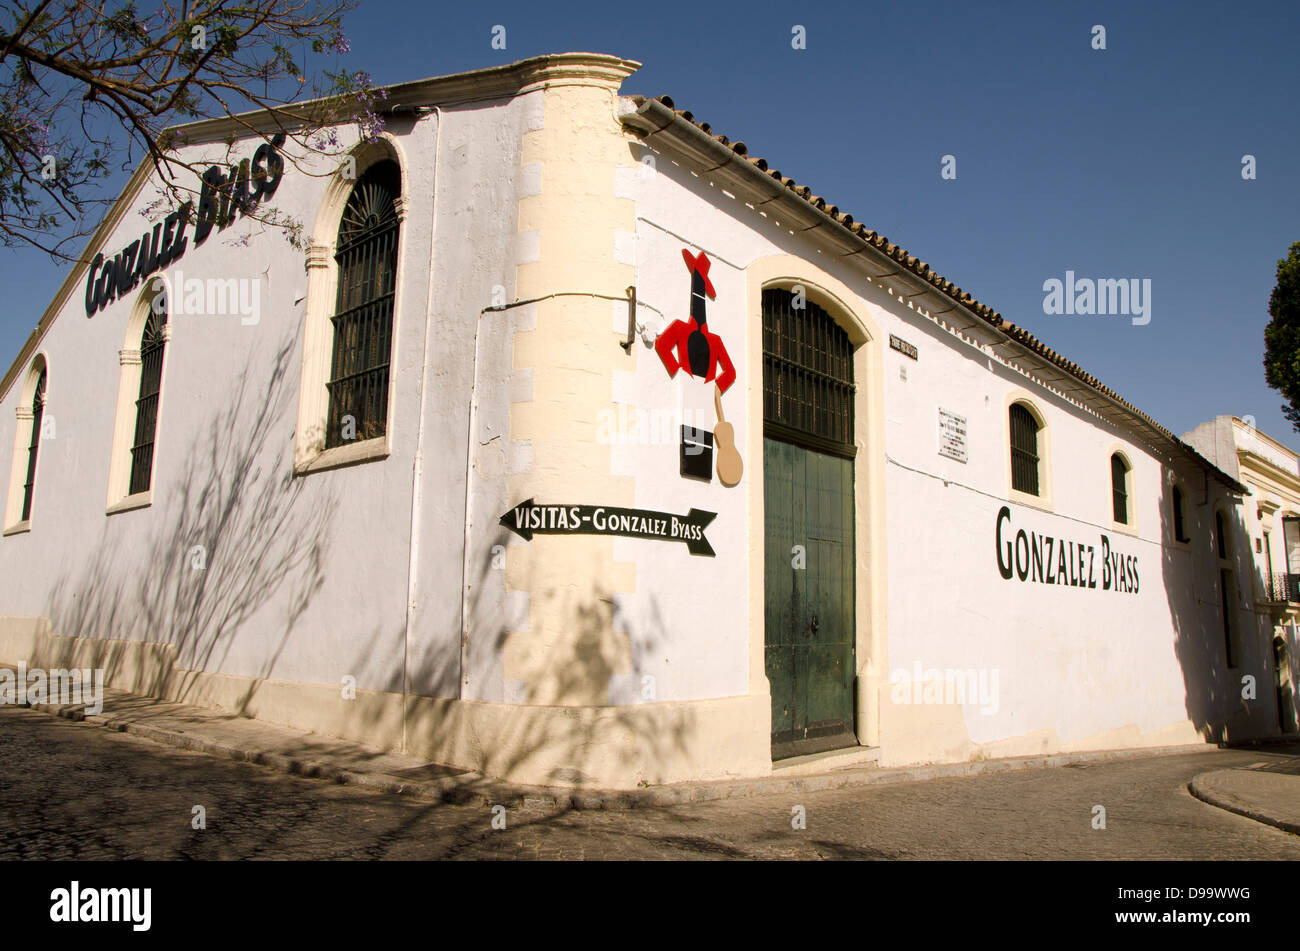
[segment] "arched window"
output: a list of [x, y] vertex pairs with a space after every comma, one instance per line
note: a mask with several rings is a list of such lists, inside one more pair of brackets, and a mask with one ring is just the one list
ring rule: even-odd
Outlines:
[[18, 395], [16, 410], [17, 425], [15, 431], [8, 489], [3, 515], [4, 534], [27, 532], [33, 505], [38, 451], [43, 428], [48, 428], [54, 421], [45, 419], [45, 410], [47, 386], [47, 365], [43, 355], [38, 355], [29, 366]]
[[386, 432], [400, 223], [395, 202], [400, 196], [400, 171], [395, 161], [385, 159], [370, 166], [358, 180], [344, 209], [336, 241], [337, 290], [333, 326], [333, 337], [325, 447], [334, 448], [352, 440], [360, 441], [383, 436]]
[[1122, 524], [1129, 524], [1128, 489], [1128, 476], [1131, 469], [1121, 454], [1117, 452], [1111, 455], [1111, 473], [1113, 504], [1113, 517], [1115, 522]]
[[167, 321], [167, 304], [165, 296], [160, 295], [153, 302], [141, 340], [139, 389], [136, 401], [136, 416], [134, 437], [131, 452], [132, 457], [129, 490], [130, 495], [149, 491], [151, 484], [165, 342], [163, 329]]
[[1180, 542], [1190, 541], [1185, 530], [1183, 493], [1179, 485], [1173, 485], [1172, 490], [1172, 507], [1174, 534], [1175, 541]]
[[21, 521], [25, 522], [30, 519], [35, 480], [36, 464], [41, 432], [47, 374], [43, 366], [37, 381], [31, 405], [31, 435], [27, 455], [26, 478], [24, 483]]
[[386, 458], [391, 450], [391, 370], [400, 329], [402, 298], [403, 225], [409, 206], [401, 145], [394, 137], [382, 132], [376, 142], [358, 144], [329, 180], [316, 215], [306, 256], [307, 280], [303, 320], [301, 379], [292, 469], [297, 475]]
[[150, 505], [158, 435], [166, 348], [171, 337], [166, 282], [159, 277], [146, 282], [131, 311], [119, 360], [121, 368], [108, 481], [108, 515]]
[[787, 289], [766, 288], [761, 296], [764, 374], [764, 433], [848, 458], [855, 456], [853, 346], [847, 333], [824, 308], [808, 300], [794, 307], [794, 295]]
[[1009, 415], [1012, 478], [1012, 488], [1017, 491], [1036, 496], [1040, 495], [1040, 462], [1038, 440], [1040, 424], [1031, 411], [1023, 403], [1014, 403], [1010, 406]]

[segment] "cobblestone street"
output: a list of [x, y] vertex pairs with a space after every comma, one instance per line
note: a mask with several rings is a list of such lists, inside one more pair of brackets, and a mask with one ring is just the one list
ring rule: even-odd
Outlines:
[[[1300, 859], [1300, 838], [1200, 802], [1186, 791], [1191, 777], [1208, 770], [1279, 760], [1278, 752], [1222, 750], [960, 778], [700, 803], [691, 806], [627, 811], [569, 811], [537, 806], [507, 809], [505, 830], [492, 828], [492, 803], [434, 804], [282, 774], [260, 767], [164, 747], [142, 739], [17, 708], [0, 708], [0, 859], [585, 859], [831, 859]], [[1106, 829], [1092, 829], [1093, 806], [1106, 807]], [[806, 829], [792, 829], [792, 811], [798, 805], [806, 811]], [[190, 828], [195, 805], [206, 811], [206, 830]]]

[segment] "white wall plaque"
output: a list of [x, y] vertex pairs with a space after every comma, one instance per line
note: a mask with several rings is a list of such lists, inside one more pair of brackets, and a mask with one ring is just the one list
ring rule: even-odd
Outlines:
[[967, 444], [967, 421], [965, 417], [946, 410], [940, 407], [938, 411], [939, 417], [939, 454], [964, 463], [968, 461]]

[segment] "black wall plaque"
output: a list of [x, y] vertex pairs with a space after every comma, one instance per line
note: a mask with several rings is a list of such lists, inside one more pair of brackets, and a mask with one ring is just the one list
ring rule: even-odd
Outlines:
[[891, 334], [889, 342], [891, 348], [909, 357], [914, 360], [918, 360], [918, 352], [916, 347], [912, 344], [895, 335]]
[[707, 430], [683, 425], [681, 431], [680, 472], [681, 476], [711, 481], [713, 468], [713, 434]]

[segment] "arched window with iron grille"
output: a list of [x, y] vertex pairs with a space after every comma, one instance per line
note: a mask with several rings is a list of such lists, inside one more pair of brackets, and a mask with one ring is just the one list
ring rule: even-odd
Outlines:
[[1021, 403], [1013, 403], [1009, 410], [1010, 443], [1013, 490], [1037, 496], [1040, 491], [1038, 442], [1039, 424], [1031, 411]]
[[41, 432], [47, 375], [46, 369], [42, 368], [36, 384], [31, 407], [32, 413], [31, 434], [28, 450], [27, 465], [21, 514], [21, 521], [29, 520], [32, 506], [37, 456]]
[[136, 407], [136, 419], [131, 454], [129, 494], [133, 495], [149, 491], [151, 486], [165, 344], [164, 328], [168, 319], [166, 298], [160, 295], [151, 302], [140, 345], [140, 381]]
[[764, 383], [764, 426], [767, 435], [847, 458], [855, 456], [853, 346], [848, 335], [827, 311], [811, 301], [803, 300], [795, 307], [795, 297], [788, 289], [767, 289], [762, 292]]
[[359, 441], [384, 436], [386, 429], [400, 219], [394, 202], [400, 197], [400, 170], [395, 162], [385, 159], [369, 167], [359, 179], [346, 204], [339, 227], [335, 255], [338, 279], [335, 312], [332, 318], [333, 340], [325, 448], [336, 447], [354, 439]]
[[1120, 453], [1114, 453], [1111, 458], [1111, 467], [1114, 521], [1121, 524], [1128, 524], [1127, 481], [1129, 467]]

